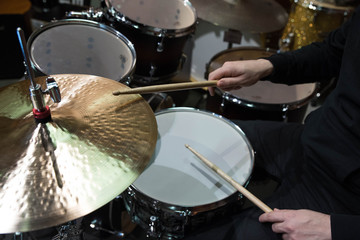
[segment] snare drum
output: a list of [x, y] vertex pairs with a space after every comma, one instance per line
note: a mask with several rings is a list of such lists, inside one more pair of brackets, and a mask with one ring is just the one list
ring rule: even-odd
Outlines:
[[282, 36], [279, 42], [279, 48], [283, 51], [294, 50], [314, 42], [323, 40], [327, 35], [331, 31], [338, 27], [347, 20], [347, 19], [353, 11], [353, 7], [339, 6], [329, 3], [327, 3], [322, 0], [294, 0], [290, 12], [288, 22], [283, 31]]
[[254, 154], [252, 148], [243, 132], [238, 126], [226, 119], [216, 114], [191, 108], [168, 108], [155, 114], [158, 125], [158, 138], [156, 148], [148, 167], [130, 187], [123, 193], [125, 205], [134, 221], [144, 228], [151, 237], [179, 238], [183, 237], [185, 233], [203, 224], [208, 223], [217, 217], [224, 216], [227, 210], [233, 213], [236, 205], [241, 206], [243, 198], [232, 186], [209, 168], [184, 146], [188, 144], [215, 164], [242, 185], [246, 186], [252, 172], [254, 161]]
[[[213, 97], [208, 98], [207, 108], [212, 111], [217, 112], [228, 118], [232, 119], [253, 120], [257, 119], [296, 122], [302, 122], [308, 104], [315, 95], [317, 87], [316, 83], [299, 84], [290, 86], [283, 84], [272, 83], [268, 81], [259, 81], [254, 85], [236, 90], [228, 91], [230, 92], [217, 91], [221, 98], [221, 102]], [[214, 56], [207, 66], [207, 74], [222, 66], [227, 61], [248, 60], [271, 56], [276, 51], [260, 48], [240, 47], [223, 51]]]
[[37, 75], [68, 74], [86, 74], [99, 76], [122, 82], [129, 81], [135, 67], [136, 61], [136, 54], [135, 49], [130, 41], [121, 33], [110, 27], [93, 21], [80, 19], [66, 19], [49, 23], [32, 33], [28, 42], [29, 55], [35, 71]]
[[151, 84], [155, 81], [167, 81], [180, 70], [183, 59], [183, 49], [190, 34], [195, 31], [196, 13], [189, 1], [183, 0], [148, 0], [144, 1], [122, 0], [105, 0], [106, 5], [105, 16], [117, 30], [121, 32], [133, 42], [137, 53], [137, 62], [136, 69], [134, 74], [140, 83], [147, 84]]

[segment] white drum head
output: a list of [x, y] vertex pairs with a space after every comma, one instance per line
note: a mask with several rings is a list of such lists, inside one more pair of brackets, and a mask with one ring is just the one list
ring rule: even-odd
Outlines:
[[[266, 104], [274, 104], [278, 105], [287, 104], [292, 104], [300, 102], [307, 99], [314, 94], [316, 88], [316, 84], [312, 83], [292, 85], [273, 83], [269, 81], [259, 81], [252, 86], [244, 87], [238, 90], [233, 90], [228, 92], [234, 99], [229, 98], [231, 102], [235, 99], [240, 100], [245, 100], [249, 103]], [[208, 66], [208, 71], [211, 72], [219, 68], [227, 61], [251, 60], [263, 57], [269, 57], [277, 51], [270, 49], [265, 49], [257, 47], [239, 47], [225, 50], [215, 55], [211, 60]]]
[[253, 151], [244, 134], [236, 125], [231, 122], [211, 113], [187, 108], [172, 108], [157, 113], [156, 118], [158, 125], [158, 139], [154, 155], [148, 167], [133, 184], [136, 189], [146, 195], [161, 202], [179, 206], [188, 207], [198, 206], [213, 203], [224, 199], [237, 191], [233, 187], [210, 169], [190, 151], [185, 146], [186, 143], [204, 156], [241, 184], [245, 184], [249, 179], [253, 167], [254, 161]]
[[148, 26], [164, 29], [183, 29], [188, 28], [194, 24], [196, 20], [196, 15], [194, 9], [191, 7], [189, 2], [181, 0], [109, 0], [108, 2], [120, 13], [126, 17], [134, 21], [142, 24]]
[[129, 74], [134, 69], [136, 55], [133, 47], [131, 43], [119, 33], [107, 30], [108, 28], [99, 24], [88, 24], [86, 21], [82, 22], [60, 21], [55, 23], [51, 23], [47, 26], [34, 34], [30, 39], [30, 55], [32, 62], [36, 69], [47, 75], [58, 74], [84, 74], [95, 75], [119, 81]]
[[245, 100], [255, 103], [268, 104], [293, 104], [301, 101], [313, 95], [316, 88], [316, 84], [314, 83], [301, 84], [288, 86], [289, 85], [273, 83], [269, 81], [260, 81], [255, 84], [251, 86], [242, 88], [238, 90], [233, 90], [229, 92], [230, 94], [238, 99]]

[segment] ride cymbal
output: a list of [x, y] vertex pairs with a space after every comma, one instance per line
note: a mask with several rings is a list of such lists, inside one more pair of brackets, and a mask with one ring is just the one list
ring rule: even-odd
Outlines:
[[[58, 83], [62, 99], [61, 103], [54, 103], [46, 96], [45, 100], [51, 111], [52, 121], [36, 125], [32, 111], [32, 106], [29, 96], [29, 81], [23, 81], [0, 89], [0, 208], [0, 233], [25, 232], [51, 227], [82, 217], [109, 202], [131, 185], [146, 167], [153, 153], [157, 138], [157, 125], [153, 112], [145, 100], [139, 94], [114, 96], [111, 91], [127, 87], [121, 83], [101, 77], [80, 74], [74, 75], [62, 74], [52, 76]], [[45, 77], [37, 78], [37, 83], [44, 86]]]
[[191, 0], [191, 3], [196, 10], [198, 17], [213, 24], [227, 28], [244, 32], [265, 33], [279, 30], [286, 25], [288, 18], [288, 14], [284, 8], [278, 3], [272, 0], [210, 0], [212, 1], [204, 0]]

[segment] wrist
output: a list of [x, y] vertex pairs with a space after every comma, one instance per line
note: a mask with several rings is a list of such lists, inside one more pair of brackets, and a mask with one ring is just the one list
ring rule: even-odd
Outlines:
[[269, 60], [265, 59], [257, 59], [258, 62], [261, 70], [260, 73], [259, 79], [265, 78], [266, 77], [270, 75], [273, 71], [274, 67], [272, 63]]

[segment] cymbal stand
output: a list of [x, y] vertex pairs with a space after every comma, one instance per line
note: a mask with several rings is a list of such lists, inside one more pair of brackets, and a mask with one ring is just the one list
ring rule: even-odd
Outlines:
[[61, 97], [59, 88], [54, 78], [48, 77], [46, 80], [47, 89], [43, 91], [40, 85], [35, 83], [35, 76], [34, 72], [31, 67], [31, 64], [28, 51], [26, 46], [26, 42], [23, 30], [21, 28], [17, 28], [17, 33], [24, 59], [24, 63], [26, 70], [26, 75], [29, 79], [31, 83], [29, 90], [30, 90], [30, 96], [33, 106], [33, 112], [35, 119], [38, 123], [43, 123], [47, 122], [51, 120], [50, 109], [45, 103], [43, 94], [49, 94], [54, 102], [57, 103], [61, 101]]
[[125, 233], [121, 231], [117, 231], [104, 228], [101, 225], [101, 221], [99, 221], [96, 219], [95, 219], [90, 223], [90, 227], [98, 231], [102, 231], [112, 235], [117, 238], [122, 239], [125, 237]]

